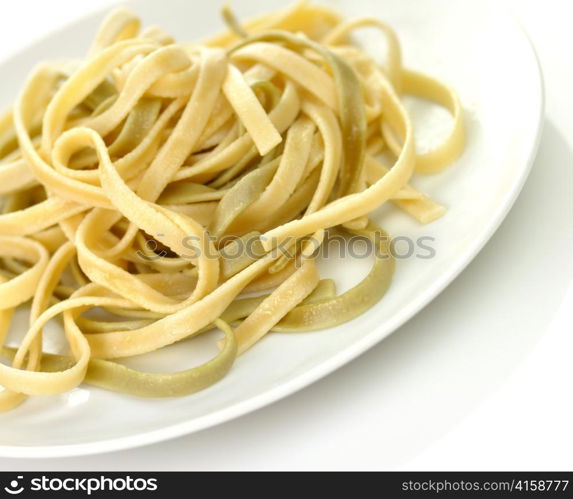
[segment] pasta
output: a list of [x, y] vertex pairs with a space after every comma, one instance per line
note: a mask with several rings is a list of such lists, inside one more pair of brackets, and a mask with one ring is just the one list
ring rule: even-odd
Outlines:
[[[108, 390], [144, 397], [183, 396], [212, 385], [231, 370], [234, 360], [272, 331], [295, 332], [323, 329], [354, 319], [381, 299], [390, 285], [394, 269], [389, 237], [367, 216], [388, 200], [422, 224], [440, 217], [446, 209], [408, 184], [414, 173], [436, 173], [456, 161], [464, 147], [462, 108], [454, 91], [430, 77], [402, 68], [399, 41], [390, 27], [373, 18], [346, 21], [329, 8], [298, 1], [289, 8], [240, 23], [227, 8], [222, 12], [229, 29], [211, 39], [180, 45], [158, 27], [141, 30], [139, 19], [125, 9], [114, 10], [104, 21], [84, 61], [44, 62], [32, 72], [11, 109], [0, 117], [0, 194], [5, 197], [0, 220], [0, 339], [6, 363], [0, 365], [0, 410], [15, 408], [29, 396], [62, 394], [85, 382]], [[367, 238], [376, 252], [371, 272], [361, 283], [339, 295], [331, 279], [321, 279], [316, 266], [316, 252], [330, 233]], [[218, 355], [203, 365], [175, 373], [148, 373], [128, 368], [120, 361], [190, 339], [216, 328], [223, 332]], [[454, 123], [445, 142], [424, 155], [416, 152], [411, 118], [400, 100], [405, 93], [428, 99], [450, 110]], [[378, 28], [387, 40], [386, 64], [381, 67], [352, 40], [353, 31], [367, 26]], [[47, 352], [42, 330], [51, 320], [61, 320], [69, 352], [56, 354]], [[30, 302], [29, 327], [19, 344], [8, 346], [7, 337], [14, 311]]]

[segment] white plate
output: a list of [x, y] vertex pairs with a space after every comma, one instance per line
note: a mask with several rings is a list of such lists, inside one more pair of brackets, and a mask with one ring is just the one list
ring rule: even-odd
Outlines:
[[[538, 144], [543, 108], [543, 92], [540, 72], [533, 49], [514, 20], [497, 7], [482, 2], [434, 1], [398, 1], [338, 0], [331, 3], [349, 15], [367, 15], [382, 18], [396, 28], [403, 44], [405, 65], [443, 79], [459, 90], [465, 110], [468, 142], [464, 156], [452, 167], [440, 175], [414, 179], [416, 184], [450, 209], [445, 217], [428, 226], [420, 226], [401, 213], [385, 208], [380, 211], [381, 223], [393, 235], [405, 236], [414, 241], [423, 236], [433, 237], [434, 259], [414, 257], [399, 259], [393, 284], [383, 300], [360, 318], [332, 330], [294, 335], [272, 334], [237, 361], [230, 374], [222, 381], [197, 395], [171, 400], [142, 400], [84, 387], [58, 397], [32, 399], [14, 411], [0, 415], [0, 456], [33, 457], [80, 455], [122, 449], [157, 442], [203, 429], [247, 413], [295, 392], [357, 357], [403, 324], [441, 292], [476, 255], [504, 218], [525, 181]], [[32, 65], [41, 59], [81, 56], [102, 16], [96, 15], [80, 21], [31, 46], [1, 64], [3, 107], [10, 103]], [[221, 27], [215, 3], [180, 0], [134, 0], [128, 3], [149, 23], [162, 25], [182, 41], [208, 35]], [[166, 366], [187, 367], [213, 354], [212, 336], [203, 338], [199, 350], [182, 344], [148, 357], [158, 371]], [[448, 122], [444, 114], [418, 102], [408, 102], [420, 127], [418, 143], [421, 148], [436, 140]], [[370, 263], [363, 260], [342, 265], [332, 257], [323, 267], [344, 289], [358, 280]], [[236, 5], [240, 15], [249, 15], [285, 2], [244, 0]], [[371, 49], [382, 52], [382, 47], [373, 45]]]

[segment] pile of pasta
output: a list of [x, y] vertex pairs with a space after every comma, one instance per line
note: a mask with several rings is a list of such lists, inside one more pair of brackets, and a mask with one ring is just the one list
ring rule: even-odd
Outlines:
[[[0, 364], [0, 410], [14, 408], [29, 396], [62, 394], [85, 382], [109, 390], [144, 397], [183, 396], [204, 388], [225, 376], [238, 356], [272, 331], [294, 332], [324, 329], [355, 318], [383, 298], [395, 270], [388, 239], [367, 215], [387, 201], [424, 224], [444, 214], [444, 208], [408, 184], [413, 174], [438, 172], [460, 157], [464, 143], [461, 106], [454, 92], [438, 81], [402, 67], [398, 39], [390, 27], [375, 19], [345, 20], [328, 8], [300, 1], [289, 7], [242, 23], [224, 8], [227, 31], [199, 43], [179, 44], [157, 26], [141, 30], [139, 19], [125, 9], [113, 11], [104, 21], [85, 59], [42, 63], [30, 75], [13, 106], [0, 119], [0, 194], [4, 200], [0, 220], [0, 340], [5, 363]], [[315, 255], [327, 231], [364, 236], [377, 246], [370, 274], [356, 286], [339, 295], [332, 280], [319, 278]], [[223, 332], [217, 356], [205, 364], [181, 372], [153, 373], [130, 369], [120, 362], [197, 336], [216, 327]], [[432, 100], [450, 111], [454, 120], [448, 139], [424, 155], [416, 152], [412, 121], [401, 101], [403, 94]], [[385, 64], [381, 66], [352, 40], [353, 31], [365, 27], [377, 27], [386, 38]], [[42, 329], [52, 320], [60, 320], [69, 350], [63, 354], [47, 353]], [[14, 311], [29, 303], [29, 329], [16, 346], [6, 342]], [[291, 252], [274, 251], [282, 245]]]

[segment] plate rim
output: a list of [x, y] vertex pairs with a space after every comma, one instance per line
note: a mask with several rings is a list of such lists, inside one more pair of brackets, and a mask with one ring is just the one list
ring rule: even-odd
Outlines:
[[[498, 205], [492, 220], [469, 247], [459, 254], [452, 265], [426, 288], [420, 296], [400, 309], [396, 316], [371, 332], [359, 341], [313, 368], [278, 386], [209, 414], [154, 430], [123, 437], [116, 437], [98, 441], [75, 444], [32, 446], [0, 445], [0, 458], [28, 459], [33, 458], [49, 459], [67, 457], [87, 456], [138, 448], [174, 439], [210, 428], [235, 419], [279, 401], [318, 381], [354, 360], [393, 333], [427, 306], [453, 282], [478, 255], [498, 229], [510, 211], [521, 192], [535, 162], [545, 123], [545, 87], [542, 68], [537, 51], [529, 35], [517, 17], [508, 9], [504, 9], [507, 21], [512, 22], [526, 43], [534, 64], [538, 90], [535, 114], [537, 119], [534, 136], [530, 143], [525, 166], [511, 183], [502, 200]], [[54, 36], [72, 26], [107, 12], [113, 5], [95, 10], [78, 17], [29, 42], [0, 60], [1, 64], [17, 58], [32, 46]]]

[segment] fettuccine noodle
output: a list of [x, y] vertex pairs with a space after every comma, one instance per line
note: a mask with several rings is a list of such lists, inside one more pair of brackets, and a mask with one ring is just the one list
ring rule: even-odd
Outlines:
[[[105, 20], [84, 60], [41, 64], [32, 72], [12, 108], [0, 117], [0, 194], [5, 198], [0, 221], [0, 337], [8, 364], [0, 364], [0, 410], [12, 409], [32, 395], [58, 395], [85, 383], [118, 392], [145, 397], [185, 396], [215, 383], [229, 372], [236, 358], [272, 331], [295, 332], [328, 328], [353, 319], [378, 302], [390, 285], [394, 268], [389, 237], [367, 216], [387, 200], [422, 224], [440, 217], [446, 209], [409, 184], [413, 174], [438, 172], [460, 157], [464, 144], [462, 109], [455, 93], [440, 82], [402, 67], [399, 41], [390, 27], [374, 19], [344, 20], [333, 10], [299, 1], [287, 9], [240, 23], [227, 8], [222, 13], [230, 29], [200, 43], [179, 44], [156, 26], [142, 31], [139, 19], [125, 9], [115, 10]], [[363, 281], [340, 295], [331, 279], [320, 279], [315, 261], [318, 248], [332, 232], [369, 239], [376, 251], [372, 269]], [[120, 359], [152, 352], [216, 328], [223, 332], [218, 355], [204, 365], [173, 373], [150, 373], [127, 368]], [[448, 138], [433, 150], [419, 155], [415, 149], [413, 123], [400, 98], [407, 94], [430, 100], [450, 111], [454, 121]], [[386, 64], [381, 67], [351, 39], [353, 30], [375, 26], [387, 38]], [[47, 353], [42, 329], [54, 318], [62, 321], [68, 353]], [[30, 302], [29, 328], [18, 344], [10, 346], [7, 337], [14, 311]], [[275, 251], [281, 244], [288, 252]]]

